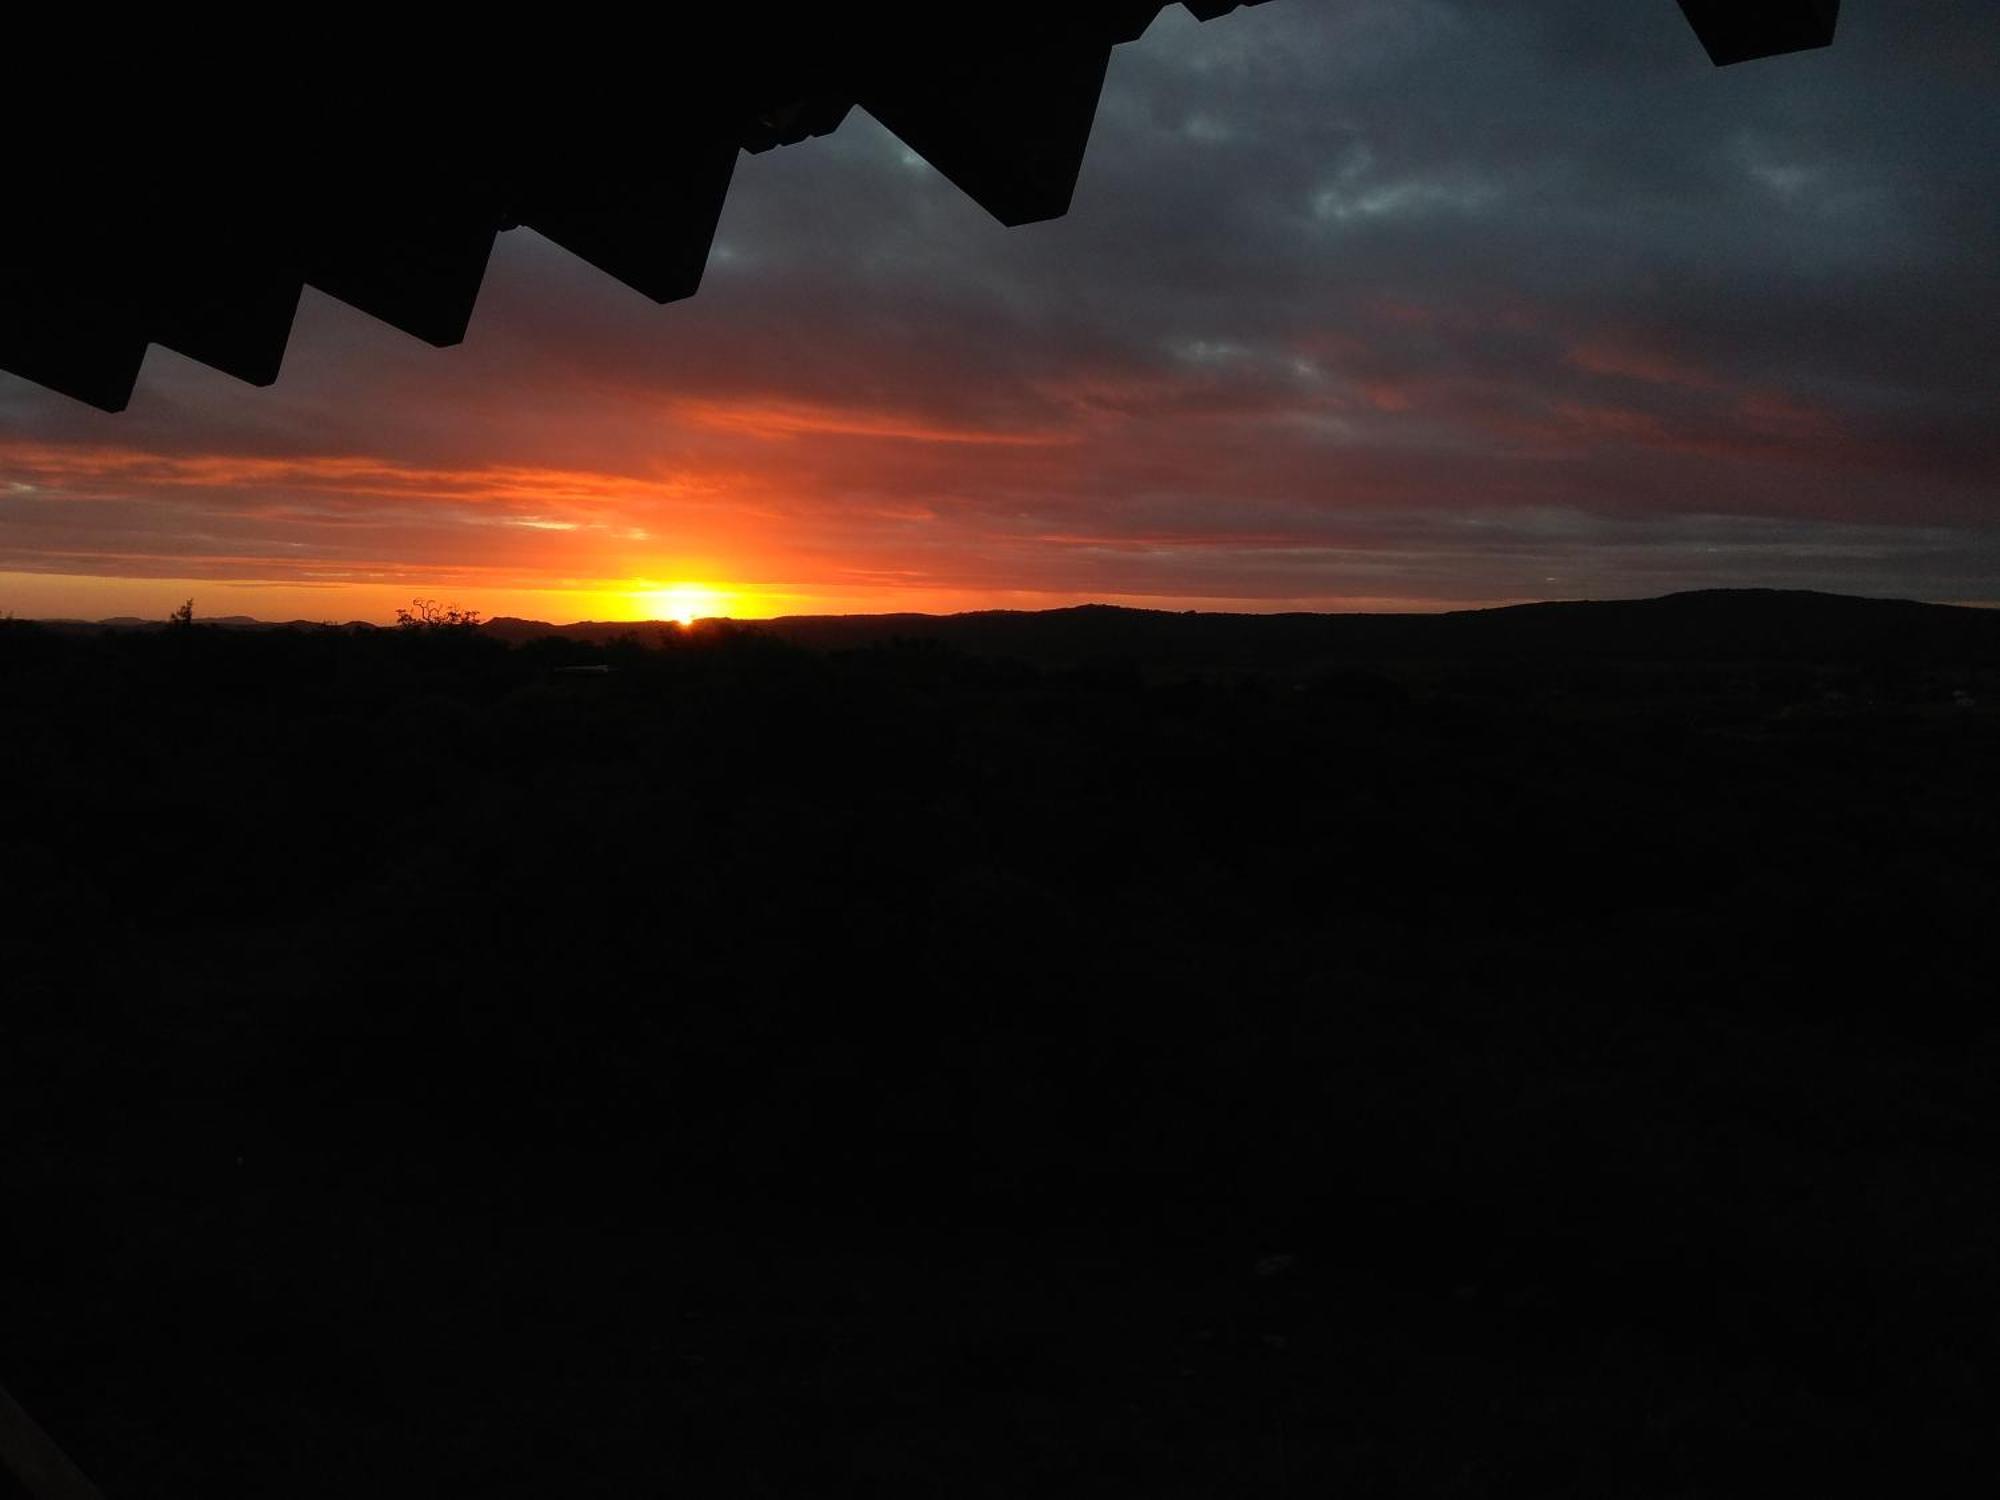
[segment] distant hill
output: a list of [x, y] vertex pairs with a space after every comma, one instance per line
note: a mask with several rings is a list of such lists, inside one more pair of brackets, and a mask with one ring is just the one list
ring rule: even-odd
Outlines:
[[[75, 634], [85, 634], [106, 631], [152, 631], [168, 629], [170, 622], [164, 619], [129, 616], [117, 616], [93, 620], [66, 618], [48, 619], [34, 622], [48, 628]], [[193, 622], [196, 626], [254, 630], [309, 629], [324, 628], [329, 622], [298, 619], [287, 621], [267, 621], [247, 615], [197, 616]], [[339, 627], [347, 629], [380, 629], [368, 622], [350, 621]]]
[[[955, 614], [803, 615], [753, 621], [704, 621], [698, 627], [765, 635], [816, 651], [852, 650], [896, 643], [932, 642], [979, 657], [1061, 667], [1131, 666], [1152, 671], [1297, 675], [1388, 661], [1577, 660], [1653, 662], [1808, 661], [1844, 660], [2000, 666], [2000, 610], [1773, 589], [1698, 590], [1641, 600], [1564, 601], [1432, 614], [1377, 614], [1176, 612], [1093, 605], [1038, 611], [984, 611]], [[477, 627], [483, 635], [512, 645], [552, 638], [601, 644], [632, 638], [651, 643], [679, 638], [684, 628], [671, 622], [548, 622], [501, 616]], [[165, 621], [120, 617], [97, 621], [48, 621], [49, 627], [74, 632], [165, 629]], [[196, 625], [237, 629], [317, 629], [322, 621], [261, 622], [245, 615], [197, 619]], [[350, 621], [344, 629], [383, 628]]]
[[[1124, 664], [1170, 670], [1295, 673], [1389, 659], [1556, 658], [1713, 661], [1865, 659], [2000, 664], [2000, 611], [1810, 592], [1755, 589], [1693, 591], [1644, 600], [1555, 602], [1433, 614], [1246, 614], [1156, 611], [1097, 605], [1041, 611], [988, 611], [939, 616], [915, 614], [786, 617], [731, 625], [816, 650], [846, 650], [899, 642], [931, 641], [983, 657], [1065, 666]], [[566, 626], [503, 618], [481, 628], [514, 643], [551, 636], [599, 642], [676, 634], [674, 624], [583, 622]]]

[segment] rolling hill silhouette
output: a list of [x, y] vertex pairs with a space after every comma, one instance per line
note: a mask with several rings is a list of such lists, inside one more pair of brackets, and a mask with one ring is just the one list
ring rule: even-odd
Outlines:
[[[1245, 614], [1157, 611], [1098, 605], [1037, 611], [984, 611], [945, 616], [910, 614], [784, 617], [736, 626], [817, 650], [848, 650], [902, 641], [931, 641], [975, 655], [1055, 665], [1130, 661], [1157, 670], [1194, 669], [1295, 673], [1368, 660], [1512, 654], [1630, 659], [1634, 661], [1868, 658], [1992, 663], [2000, 658], [2000, 610], [1774, 589], [1716, 589], [1639, 600], [1551, 602], [1433, 614]], [[563, 627], [503, 616], [481, 627], [495, 639], [518, 643], [551, 636], [604, 643], [634, 633], [632, 624], [589, 621]]]

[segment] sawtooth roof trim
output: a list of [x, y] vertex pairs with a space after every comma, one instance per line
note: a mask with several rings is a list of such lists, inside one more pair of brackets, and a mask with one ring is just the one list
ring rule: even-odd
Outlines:
[[[257, 386], [277, 379], [302, 288], [308, 284], [434, 346], [463, 339], [498, 231], [525, 224], [659, 303], [697, 291], [737, 156], [829, 133], [859, 104], [1006, 226], [1058, 217], [1069, 209], [1112, 48], [1145, 32], [1163, 0], [1080, 0], [986, 11], [859, 1], [803, 7], [737, 4], [723, 18], [695, 13], [647, 23], [578, 14], [558, 34], [449, 36], [417, 44], [418, 20], [405, 11], [342, 15], [344, 31], [270, 35], [259, 50], [174, 16], [149, 35], [132, 28], [111, 50], [80, 31], [31, 34], [21, 56], [98, 58], [86, 88], [64, 68], [12, 90], [0, 116], [12, 139], [42, 142], [10, 184], [19, 228], [0, 240], [0, 367], [109, 412], [128, 404], [149, 344], [158, 343]], [[1717, 66], [1831, 43], [1839, 0], [1678, 0], [1684, 15]], [[1183, 0], [1205, 22], [1261, 0]]]

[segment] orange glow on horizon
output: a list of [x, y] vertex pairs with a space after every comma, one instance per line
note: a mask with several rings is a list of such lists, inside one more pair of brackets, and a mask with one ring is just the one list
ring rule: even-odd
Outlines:
[[[236, 616], [279, 622], [388, 624], [413, 598], [426, 597], [476, 610], [489, 619], [508, 617], [562, 624], [584, 621], [637, 623], [686, 616], [747, 621], [792, 615], [943, 614], [984, 610], [1042, 610], [1091, 603], [1150, 609], [1262, 613], [1274, 611], [1415, 612], [1529, 602], [1518, 596], [1442, 600], [1393, 596], [1275, 597], [1155, 595], [1120, 591], [1012, 590], [915, 581], [897, 586], [874, 583], [663, 584], [652, 580], [576, 580], [554, 587], [470, 572], [387, 579], [326, 580], [314, 583], [179, 574], [115, 576], [0, 571], [0, 619], [161, 619], [191, 596], [198, 621]], [[708, 598], [677, 592], [683, 588], [704, 590]]]

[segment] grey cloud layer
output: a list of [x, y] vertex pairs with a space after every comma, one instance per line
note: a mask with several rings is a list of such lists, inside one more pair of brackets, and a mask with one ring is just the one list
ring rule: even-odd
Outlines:
[[914, 429], [1049, 438], [1017, 449], [795, 434], [782, 439], [815, 514], [918, 504], [935, 518], [896, 537], [935, 559], [937, 582], [1297, 600], [1352, 595], [1475, 599], [1761, 582], [2000, 600], [2000, 446], [1990, 442], [2000, 330], [2000, 100], [1982, 58], [2000, 57], [2000, 23], [1991, 7], [1854, 0], [1832, 51], [1714, 71], [1669, 3], [1283, 0], [1200, 27], [1176, 9], [1116, 58], [1072, 215], [1006, 232], [859, 114], [836, 136], [742, 161], [701, 296], [657, 310], [529, 234], [506, 235], [466, 348], [441, 355], [311, 296], [282, 382], [259, 394], [157, 354], [131, 414], [109, 420], [0, 380], [0, 434], [190, 452], [367, 452], [409, 463], [768, 463], [771, 435], [688, 420], [688, 402], [890, 414]]

